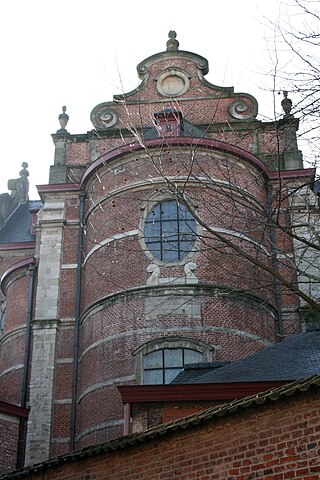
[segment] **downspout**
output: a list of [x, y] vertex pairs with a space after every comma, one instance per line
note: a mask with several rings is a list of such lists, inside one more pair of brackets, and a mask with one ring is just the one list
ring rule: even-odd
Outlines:
[[[275, 227], [271, 220], [272, 214], [272, 186], [270, 182], [267, 182], [268, 207], [270, 222], [271, 246], [272, 257], [273, 263], [273, 267], [276, 272], [279, 272], [279, 263], [275, 246], [276, 244], [276, 236]], [[275, 277], [275, 299], [277, 314], [277, 340], [282, 341], [284, 337], [283, 325], [282, 308], [282, 304], [281, 285], [279, 279]]]
[[124, 405], [124, 435], [126, 435], [130, 434], [130, 426], [131, 408], [131, 404], [127, 402]]
[[[31, 326], [33, 311], [34, 285], [36, 268], [34, 263], [28, 266], [29, 274], [29, 285], [28, 300], [27, 315], [26, 330], [25, 345], [24, 360], [22, 384], [21, 399], [21, 407], [26, 408], [28, 392], [29, 368], [31, 349]], [[26, 442], [25, 444], [26, 435], [27, 419], [20, 417], [19, 428], [17, 460], [17, 469], [24, 467]]]
[[76, 296], [75, 315], [74, 338], [73, 361], [72, 384], [71, 410], [70, 429], [70, 452], [74, 451], [75, 447], [76, 420], [77, 394], [78, 368], [79, 337], [79, 326], [81, 307], [81, 269], [82, 259], [83, 237], [84, 207], [85, 193], [86, 192], [82, 191], [79, 194], [79, 227], [77, 251], [77, 262], [76, 285]]

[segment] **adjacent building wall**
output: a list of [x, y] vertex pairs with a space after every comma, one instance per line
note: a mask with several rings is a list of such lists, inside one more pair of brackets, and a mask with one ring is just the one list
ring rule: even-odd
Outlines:
[[0, 442], [1, 446], [0, 465], [0, 475], [7, 472], [14, 470], [16, 468], [17, 454], [18, 443], [19, 429], [19, 418], [8, 414], [4, 414], [0, 412]]
[[90, 478], [109, 480], [116, 480], [124, 478], [128, 480], [176, 480], [247, 480], [251, 479], [280, 480], [291, 478], [307, 480], [318, 480], [320, 471], [319, 452], [320, 411], [319, 390], [311, 391], [298, 393], [294, 396], [288, 396], [275, 402], [266, 400], [262, 405], [243, 410], [239, 407], [236, 413], [211, 419], [179, 430], [162, 428], [162, 435], [150, 435], [144, 440], [136, 442], [132, 436], [132, 447], [127, 441], [121, 448], [121, 442], [97, 450], [90, 455], [90, 450], [82, 455], [65, 460], [24, 476], [25, 480], [57, 480], [61, 478], [71, 478], [75, 480], [84, 480]]

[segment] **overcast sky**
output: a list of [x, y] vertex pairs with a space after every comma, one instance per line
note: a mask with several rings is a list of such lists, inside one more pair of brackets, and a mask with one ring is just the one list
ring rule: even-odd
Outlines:
[[[135, 88], [139, 83], [135, 66], [145, 58], [157, 52], [164, 51], [169, 30], [176, 30], [181, 49], [198, 53], [209, 60], [209, 73], [206, 79], [216, 85], [235, 87], [235, 91], [251, 93], [258, 99], [260, 118], [273, 116], [272, 77], [268, 74], [272, 68], [272, 29], [267, 27], [268, 20], [279, 20], [280, 0], [200, 0], [196, 2], [189, 0], [179, 1], [123, 0], [118, 2], [103, 0], [10, 0], [1, 2], [0, 11], [1, 71], [1, 163], [0, 192], [7, 192], [7, 179], [18, 177], [23, 160], [29, 164], [31, 192], [30, 197], [37, 200], [35, 185], [48, 183], [49, 167], [53, 162], [53, 144], [51, 136], [59, 127], [58, 118], [62, 106], [66, 105], [70, 119], [67, 128], [70, 133], [84, 133], [92, 129], [89, 112], [99, 103], [112, 100], [112, 95]], [[281, 97], [277, 97], [279, 112]]]

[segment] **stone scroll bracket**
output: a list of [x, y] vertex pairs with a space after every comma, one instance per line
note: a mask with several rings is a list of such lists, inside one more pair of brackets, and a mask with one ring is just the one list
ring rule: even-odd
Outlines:
[[151, 274], [146, 281], [147, 285], [156, 285], [175, 284], [198, 283], [198, 278], [195, 273], [197, 266], [195, 262], [189, 262], [184, 265], [184, 276], [180, 277], [161, 277], [161, 270], [159, 265], [153, 263], [149, 264], [147, 268], [147, 272]]

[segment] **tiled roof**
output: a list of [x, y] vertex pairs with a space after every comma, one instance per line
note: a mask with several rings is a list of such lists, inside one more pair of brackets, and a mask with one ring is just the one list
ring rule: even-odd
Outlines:
[[273, 381], [291, 381], [309, 377], [313, 375], [317, 375], [320, 371], [320, 331], [307, 331], [276, 344], [246, 358], [231, 363], [221, 368], [212, 368], [210, 372], [198, 373], [196, 369], [185, 372], [185, 377], [183, 371], [178, 375], [176, 383], [192, 383], [196, 384], [215, 383], [248, 382]]
[[11, 243], [17, 243], [35, 241], [35, 235], [30, 233], [31, 223], [32, 216], [30, 210], [39, 210], [43, 204], [39, 201], [29, 201], [25, 203], [17, 206], [17, 207], [6, 221], [0, 230], [0, 244]]
[[101, 454], [130, 447], [173, 432], [186, 429], [204, 423], [211, 422], [218, 418], [225, 416], [233, 415], [246, 409], [258, 407], [293, 395], [313, 389], [320, 389], [320, 374], [307, 379], [294, 382], [287, 385], [238, 400], [225, 404], [212, 407], [208, 409], [174, 421], [154, 427], [144, 432], [128, 435], [106, 443], [86, 448], [54, 459], [1, 476], [1, 480], [18, 479], [35, 472], [43, 471], [55, 466], [63, 464], [67, 462], [78, 460], [88, 457], [96, 456]]

